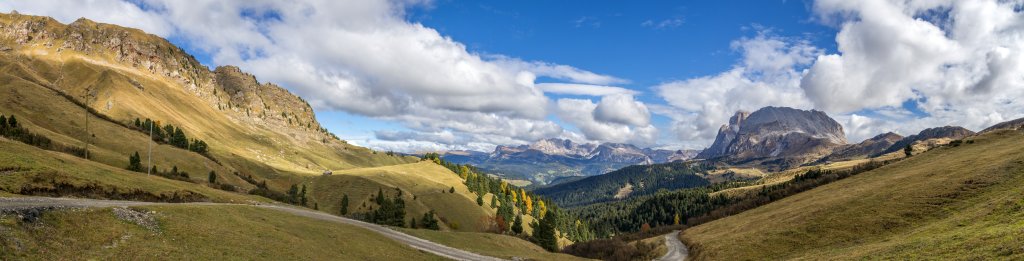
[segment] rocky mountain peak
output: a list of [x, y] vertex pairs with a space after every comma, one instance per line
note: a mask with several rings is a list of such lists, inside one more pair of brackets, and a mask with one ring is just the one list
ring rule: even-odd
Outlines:
[[751, 113], [739, 112], [729, 119], [729, 124], [721, 128], [712, 146], [701, 153], [698, 157], [707, 159], [720, 158], [726, 158], [737, 162], [755, 160], [784, 159], [788, 162], [802, 162], [822, 157], [836, 147], [841, 146], [847, 143], [842, 126], [823, 112], [814, 110], [802, 110], [784, 107], [766, 107]]
[[594, 148], [594, 144], [579, 144], [567, 139], [549, 138], [551, 139], [544, 139], [528, 145], [527, 148], [540, 151], [546, 154], [553, 155], [560, 155], [583, 158], [588, 157]]

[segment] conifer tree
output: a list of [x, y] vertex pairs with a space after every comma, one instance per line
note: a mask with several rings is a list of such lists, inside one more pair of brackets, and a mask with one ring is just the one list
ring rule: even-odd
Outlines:
[[516, 215], [513, 224], [511, 228], [512, 232], [513, 232], [518, 235], [519, 234], [523, 233], [522, 219], [522, 215]]
[[210, 171], [208, 177], [208, 182], [212, 184], [216, 184], [217, 177], [215, 171]]
[[303, 184], [301, 190], [300, 199], [302, 207], [307, 205], [307, 200], [306, 193], [307, 189], [305, 184]]
[[11, 115], [8, 119], [8, 126], [11, 128], [17, 128], [18, 126], [18, 122], [15, 116], [13, 115]]
[[557, 224], [556, 215], [549, 210], [544, 216], [536, 227], [533, 233], [533, 239], [535, 243], [547, 250], [553, 252], [558, 252], [557, 238], [555, 229]]
[[137, 172], [142, 170], [141, 162], [141, 158], [138, 152], [134, 152], [136, 153], [129, 155], [129, 163], [127, 167], [127, 169], [133, 171], [137, 171]]
[[343, 215], [347, 215], [348, 213], [349, 198], [347, 194], [344, 194], [342, 199], [341, 202], [340, 214]]
[[484, 202], [482, 196], [480, 196], [479, 193], [476, 201], [479, 206], [483, 206]]

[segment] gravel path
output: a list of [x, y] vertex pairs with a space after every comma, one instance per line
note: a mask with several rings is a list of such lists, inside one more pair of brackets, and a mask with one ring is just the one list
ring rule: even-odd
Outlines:
[[[446, 246], [415, 237], [378, 225], [332, 215], [326, 213], [289, 206], [277, 205], [247, 205], [251, 206], [275, 210], [295, 215], [327, 221], [355, 226], [367, 229], [417, 249], [443, 257], [455, 260], [503, 260], [496, 258], [482, 255]], [[63, 208], [116, 207], [162, 205], [201, 205], [205, 206], [236, 205], [242, 204], [204, 203], [162, 203], [104, 200], [68, 198], [26, 197], [0, 197], [0, 212], [42, 208], [56, 209]]]
[[686, 246], [678, 239], [680, 231], [674, 231], [666, 235], [665, 236], [665, 241], [668, 248], [668, 252], [663, 256], [657, 259], [659, 261], [676, 261], [685, 260], [688, 255], [688, 250]]

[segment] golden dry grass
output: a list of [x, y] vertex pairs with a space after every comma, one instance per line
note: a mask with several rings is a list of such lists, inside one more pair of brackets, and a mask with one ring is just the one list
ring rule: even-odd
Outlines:
[[1020, 243], [1024, 236], [1024, 149], [1024, 134], [1016, 131], [1002, 131], [974, 138], [974, 142], [956, 147], [940, 147], [899, 162], [791, 196], [758, 208], [688, 229], [682, 237], [694, 250], [696, 260], [846, 259], [1024, 259], [1024, 249]]
[[62, 260], [70, 258], [86, 260], [318, 260], [445, 260], [396, 242], [368, 230], [353, 226], [292, 215], [278, 211], [246, 206], [170, 206], [133, 207], [141, 211], [154, 211], [160, 230], [155, 232], [138, 225], [118, 219], [109, 209], [71, 210], [48, 212], [36, 223], [24, 223], [9, 215], [0, 217], [0, 259], [21, 260]]

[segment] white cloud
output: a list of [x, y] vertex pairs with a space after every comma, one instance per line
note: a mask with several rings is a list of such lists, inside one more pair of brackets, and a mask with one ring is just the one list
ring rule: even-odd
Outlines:
[[698, 146], [710, 144], [717, 133], [718, 127], [738, 110], [752, 111], [767, 106], [785, 106], [808, 109], [811, 105], [798, 85], [802, 73], [796, 69], [811, 62], [813, 57], [821, 51], [803, 40], [779, 37], [763, 31], [752, 38], [743, 38], [732, 43], [732, 48], [742, 53], [742, 60], [733, 68], [720, 74], [664, 83], [655, 87], [656, 92], [672, 107], [658, 107], [653, 111], [673, 119], [673, 129], [679, 139], [688, 146]]
[[[636, 144], [640, 146], [649, 146], [654, 145], [657, 137], [657, 129], [648, 123], [649, 115], [646, 108], [642, 103], [634, 102], [631, 96], [616, 95], [609, 99], [603, 99], [598, 105], [587, 99], [558, 99], [557, 105], [559, 117], [579, 128], [583, 135], [589, 140]], [[595, 116], [605, 113], [597, 111], [599, 107], [614, 108], [620, 108], [632, 111], [632, 115], [619, 114], [601, 116], [606, 119], [599, 119]], [[625, 119], [631, 116], [644, 119], [643, 120]]]
[[[820, 0], [815, 3], [814, 11], [823, 21], [837, 25], [840, 30], [836, 37], [838, 53], [819, 56], [801, 83], [809, 99], [819, 108], [832, 112], [843, 113], [899, 106], [909, 99], [918, 100], [925, 116], [909, 121], [910, 123], [949, 124], [961, 125], [976, 130], [1002, 120], [1021, 116], [1024, 108], [1018, 100], [1024, 93], [1024, 66], [1020, 63], [1024, 56], [1024, 17], [1019, 10], [1024, 2], [1018, 1], [977, 0], [971, 1], [937, 0], [885, 1], [880, 0], [860, 1]], [[916, 127], [921, 128], [941, 125]]]
[[646, 105], [640, 102], [634, 100], [633, 96], [621, 94], [603, 96], [593, 112], [594, 119], [603, 122], [634, 126], [644, 126], [650, 124], [650, 114]]
[[546, 93], [553, 93], [574, 95], [597, 96], [601, 96], [617, 94], [635, 95], [640, 93], [634, 90], [619, 87], [585, 84], [561, 83], [539, 83], [535, 85]]
[[640, 26], [660, 29], [673, 28], [678, 27], [684, 24], [684, 19], [679, 17], [674, 18], [666, 19], [660, 21], [648, 20], [644, 21]]
[[[33, 1], [0, 2], [0, 10], [16, 9], [25, 13], [53, 16], [66, 23], [83, 16], [97, 21], [139, 28], [162, 36], [184, 39], [193, 47], [209, 53], [216, 65], [236, 65], [256, 75], [261, 81], [277, 83], [302, 96], [318, 109], [340, 110], [377, 118], [399, 121], [415, 132], [423, 132], [417, 138], [454, 145], [518, 143], [562, 135], [562, 127], [548, 120], [550, 99], [534, 84], [537, 78], [542, 77], [575, 83], [601, 85], [628, 83], [622, 79], [583, 70], [570, 66], [537, 61], [527, 61], [499, 55], [484, 55], [471, 52], [464, 45], [432, 28], [405, 20], [405, 9], [420, 5], [430, 5], [429, 1], [354, 1], [312, 0], [297, 2], [260, 1], [170, 1], [144, 0], [137, 4], [114, 0], [98, 0], [89, 2]], [[438, 133], [448, 133], [442, 136], [431, 136]]]

